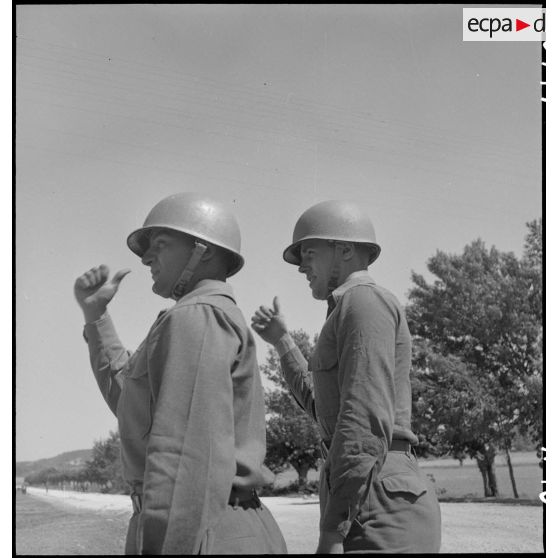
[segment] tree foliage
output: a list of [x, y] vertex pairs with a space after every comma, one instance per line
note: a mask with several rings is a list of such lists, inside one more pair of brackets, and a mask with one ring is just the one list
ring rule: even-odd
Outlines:
[[128, 493], [129, 489], [123, 479], [122, 472], [122, 466], [120, 458], [120, 438], [118, 432], [110, 432], [107, 439], [96, 441], [93, 447], [91, 459], [85, 462], [84, 466], [79, 468], [64, 466], [59, 469], [51, 467], [32, 473], [24, 478], [29, 485], [62, 488], [71, 488], [79, 490], [87, 490], [116, 493]]
[[536, 331], [536, 341], [533, 353], [533, 374], [527, 376], [522, 390], [523, 402], [521, 413], [523, 418], [519, 429], [521, 434], [527, 434], [536, 444], [539, 449], [542, 445], [543, 421], [542, 409], [543, 405], [543, 318], [542, 314], [543, 302], [543, 256], [542, 219], [527, 223], [528, 233], [525, 240], [522, 264], [528, 287], [528, 303], [532, 313], [533, 327]]
[[49, 467], [30, 474], [25, 477], [25, 482], [31, 485], [46, 485], [58, 483], [67, 480], [72, 480], [72, 478], [77, 472], [68, 473], [70, 472], [61, 471], [54, 467]]
[[452, 355], [443, 355], [434, 350], [428, 341], [417, 339], [413, 347], [413, 373], [411, 379], [413, 398], [413, 428], [420, 440], [417, 450], [420, 454], [451, 455], [456, 459], [463, 454], [474, 457], [482, 444], [491, 440], [494, 435], [495, 415], [493, 402], [483, 391], [481, 382], [469, 372], [466, 365], [459, 358]]
[[412, 273], [414, 287], [410, 290], [407, 314], [415, 345], [413, 356], [414, 372], [414, 417], [423, 450], [448, 451], [455, 455], [462, 452], [482, 458], [493, 451], [486, 446], [497, 445], [508, 454], [517, 433], [528, 433], [534, 442], [539, 443], [542, 437], [542, 252], [541, 226], [540, 221], [529, 222], [523, 257], [519, 259], [512, 253], [500, 252], [494, 247], [487, 249], [482, 241], [478, 240], [465, 247], [463, 254], [453, 255], [438, 251], [426, 264], [435, 281], [429, 283], [420, 274]]
[[106, 486], [108, 491], [118, 493], [126, 492], [127, 488], [122, 472], [122, 465], [120, 457], [120, 437], [118, 432], [111, 431], [107, 439], [95, 441], [92, 451], [92, 459], [86, 462], [86, 467], [87, 476], [90, 481]]
[[[278, 472], [290, 465], [297, 471], [299, 486], [303, 487], [307, 482], [307, 474], [309, 470], [317, 468], [321, 457], [319, 432], [314, 422], [299, 406], [290, 393], [287, 385], [280, 372], [280, 360], [275, 349], [269, 348], [265, 364], [261, 365], [261, 369], [264, 375], [274, 383], [277, 387], [271, 390], [266, 390], [265, 398], [267, 411], [267, 445], [266, 464], [273, 472]], [[311, 342], [308, 334], [302, 330], [290, 332], [292, 337], [306, 359], [310, 357], [316, 340]], [[311, 376], [308, 374], [307, 380], [311, 386]]]

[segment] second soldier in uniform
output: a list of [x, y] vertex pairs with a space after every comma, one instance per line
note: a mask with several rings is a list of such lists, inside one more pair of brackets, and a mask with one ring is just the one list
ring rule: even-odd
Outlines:
[[[319, 553], [384, 553], [431, 553], [439, 551], [441, 531], [439, 506], [431, 485], [419, 469], [412, 447], [418, 441], [411, 429], [411, 389], [410, 384], [411, 340], [403, 310], [392, 293], [375, 283], [366, 270], [380, 253], [371, 221], [358, 204], [345, 201], [326, 201], [313, 206], [302, 214], [295, 226], [292, 243], [284, 251], [283, 258], [305, 275], [314, 298], [328, 301], [328, 314], [309, 364], [291, 339], [276, 298], [272, 309], [262, 305], [253, 318], [253, 327], [263, 339], [275, 346], [280, 357], [283, 374], [296, 400], [318, 424], [323, 440], [324, 461], [320, 476], [320, 522]], [[308, 368], [312, 372], [313, 388], [306, 380]]]

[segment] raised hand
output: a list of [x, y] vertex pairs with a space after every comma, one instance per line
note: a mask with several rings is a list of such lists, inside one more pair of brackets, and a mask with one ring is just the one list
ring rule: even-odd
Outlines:
[[276, 295], [273, 299], [273, 308], [262, 306], [257, 310], [252, 317], [252, 329], [265, 341], [273, 345], [275, 345], [284, 334], [288, 332], [287, 325], [284, 316], [281, 312], [278, 298]]
[[74, 285], [74, 294], [78, 303], [83, 311], [86, 322], [96, 321], [105, 313], [108, 305], [117, 291], [122, 280], [131, 270], [125, 269], [118, 271], [109, 281], [109, 269], [105, 264], [92, 268], [77, 278]]

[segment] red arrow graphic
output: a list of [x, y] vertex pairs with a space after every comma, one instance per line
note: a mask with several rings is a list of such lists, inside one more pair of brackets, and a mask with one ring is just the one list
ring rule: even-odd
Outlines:
[[531, 25], [521, 20], [516, 18], [516, 31], [519, 31], [526, 28], [530, 26]]

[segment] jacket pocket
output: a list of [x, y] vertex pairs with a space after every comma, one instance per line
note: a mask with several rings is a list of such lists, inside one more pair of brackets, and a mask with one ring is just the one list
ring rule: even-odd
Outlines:
[[335, 423], [339, 411], [340, 395], [338, 380], [338, 372], [337, 359], [334, 351], [315, 351], [310, 360], [310, 368], [312, 371], [314, 386], [314, 397], [318, 422], [325, 420], [328, 424], [324, 427], [326, 431], [330, 430], [332, 426], [331, 422]]
[[403, 497], [407, 499], [416, 499], [423, 494], [427, 492], [426, 486], [419, 476], [408, 473], [397, 473], [383, 478], [382, 477], [381, 481], [385, 491], [391, 495]]
[[385, 463], [380, 472], [379, 476], [379, 480], [386, 494], [390, 498], [402, 497], [409, 501], [414, 501], [427, 492], [426, 481], [419, 468], [415, 457], [401, 452], [388, 452]]
[[140, 356], [132, 360], [129, 366], [122, 371], [122, 388], [117, 409], [117, 413], [120, 433], [123, 438], [142, 439], [150, 432], [152, 423], [152, 400], [146, 361]]

